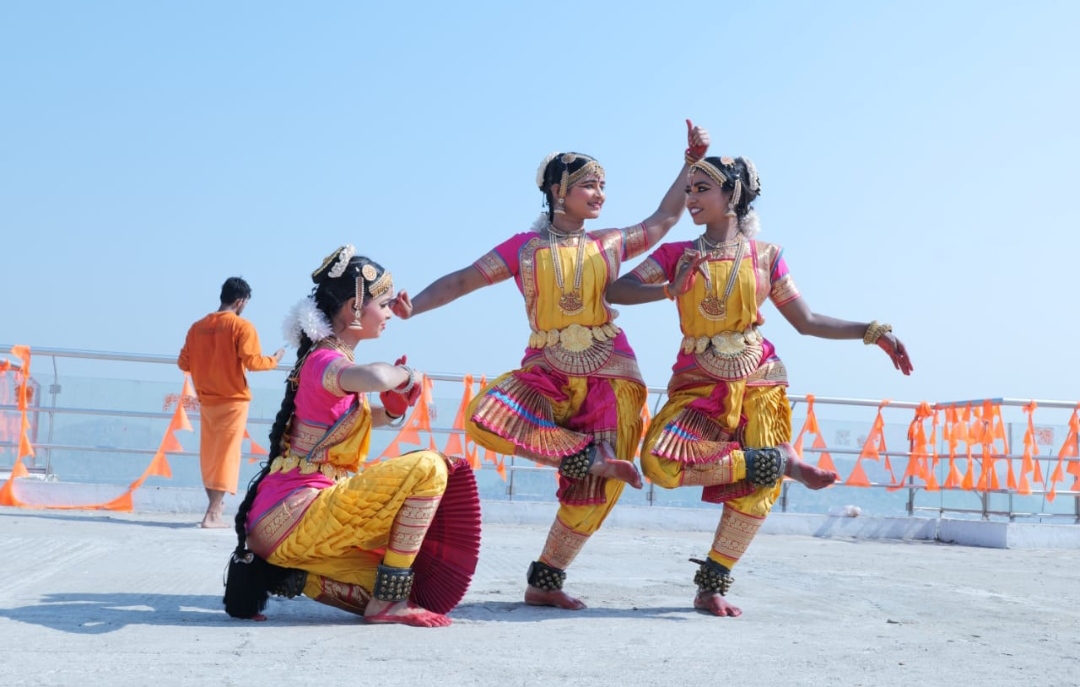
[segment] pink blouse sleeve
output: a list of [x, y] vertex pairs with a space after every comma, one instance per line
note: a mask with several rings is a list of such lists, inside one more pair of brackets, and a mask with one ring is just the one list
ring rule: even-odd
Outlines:
[[300, 382], [301, 387], [312, 391], [320, 389], [340, 398], [346, 396], [349, 392], [343, 390], [340, 384], [340, 374], [353, 364], [338, 351], [324, 348], [320, 348], [310, 353], [304, 362]]
[[789, 271], [783, 256], [783, 250], [779, 249], [770, 268], [770, 299], [775, 306], [779, 307], [797, 299], [800, 295], [793, 278]]
[[526, 232], [517, 234], [500, 244], [477, 260], [473, 264], [489, 284], [494, 284], [515, 277], [519, 272], [519, 257], [521, 247], [536, 234]]
[[645, 284], [661, 284], [669, 282], [674, 279], [678, 262], [684, 251], [684, 243], [664, 243], [651, 253], [650, 256], [629, 273], [631, 277]]

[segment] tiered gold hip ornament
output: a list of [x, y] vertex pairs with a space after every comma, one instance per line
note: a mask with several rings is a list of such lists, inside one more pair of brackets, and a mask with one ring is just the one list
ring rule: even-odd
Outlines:
[[763, 337], [755, 327], [743, 332], [726, 331], [713, 336], [685, 337], [682, 343], [683, 353], [693, 354], [698, 365], [709, 374], [724, 381], [735, 381], [747, 378], [760, 364], [763, 353]]
[[[705, 273], [706, 295], [698, 305], [699, 312], [707, 319], [711, 321], [721, 321], [725, 319], [727, 312], [727, 301], [733, 290], [745, 252], [746, 244], [740, 237], [737, 241], [736, 251], [734, 256], [731, 270], [722, 296], [716, 294], [710, 271], [706, 268]], [[708, 253], [730, 244], [709, 244], [703, 235], [698, 239], [698, 249], [703, 255], [707, 252], [705, 247], [709, 247]]]
[[[560, 294], [558, 305], [560, 311], [569, 316], [580, 314], [585, 309], [581, 291], [581, 286], [583, 271], [585, 245], [589, 238], [583, 231], [577, 235], [561, 234], [552, 227], [548, 227], [548, 236], [550, 252], [553, 263], [555, 278]], [[572, 236], [576, 237], [578, 250], [574, 264], [574, 278], [572, 290], [567, 293], [564, 286], [564, 277], [561, 259], [556, 238], [568, 238]]]
[[271, 464], [270, 470], [271, 474], [279, 472], [286, 473], [298, 468], [301, 474], [306, 475], [319, 472], [328, 478], [336, 482], [351, 476], [347, 469], [328, 463], [315, 463], [293, 453], [289, 452], [275, 458]]
[[534, 331], [529, 338], [529, 347], [543, 350], [544, 357], [554, 368], [565, 373], [580, 376], [591, 374], [602, 368], [610, 359], [614, 351], [614, 340], [620, 332], [620, 328], [610, 322], [599, 326], [589, 327], [577, 324], [572, 324], [562, 330]]

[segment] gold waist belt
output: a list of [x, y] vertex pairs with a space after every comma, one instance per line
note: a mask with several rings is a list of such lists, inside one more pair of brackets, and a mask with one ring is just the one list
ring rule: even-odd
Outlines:
[[719, 378], [732, 381], [745, 378], [758, 367], [763, 353], [762, 344], [764, 339], [758, 330], [752, 327], [744, 332], [729, 331], [710, 336], [685, 336], [682, 343], [682, 351], [687, 354], [693, 354], [697, 362], [707, 371]]
[[561, 330], [555, 329], [547, 331], [533, 331], [530, 336], [528, 344], [530, 348], [541, 349], [560, 345], [568, 351], [575, 352], [585, 351], [596, 342], [604, 342], [614, 339], [621, 331], [619, 327], [610, 322], [602, 325], [590, 327], [577, 324], [573, 324]]
[[271, 474], [278, 472], [286, 473], [298, 468], [303, 475], [319, 472], [328, 478], [336, 482], [348, 477], [349, 473], [346, 469], [329, 463], [312, 463], [305, 458], [290, 452], [274, 458], [269, 469]]

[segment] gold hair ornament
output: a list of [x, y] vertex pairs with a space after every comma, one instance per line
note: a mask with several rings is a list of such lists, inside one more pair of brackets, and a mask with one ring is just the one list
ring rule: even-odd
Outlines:
[[392, 274], [388, 271], [384, 271], [383, 274], [371, 283], [368, 290], [372, 298], [377, 298], [392, 290], [393, 286], [392, 281]]
[[[351, 259], [355, 253], [354, 245], [348, 244], [338, 249], [335, 253], [337, 258], [335, 263], [328, 273], [329, 278], [337, 278], [342, 276], [345, 272]], [[334, 255], [330, 255], [324, 262], [320, 269], [316, 271], [316, 275], [327, 265], [330, 260], [334, 258]]]
[[[564, 164], [558, 196], [559, 199], [564, 199], [569, 188], [587, 178], [595, 177], [602, 180], [605, 175], [605, 171], [598, 161], [587, 156], [568, 153], [559, 155], [560, 161]], [[580, 158], [589, 160], [586, 164], [573, 173], [569, 173], [569, 165]]]
[[703, 159], [694, 163], [690, 166], [689, 173], [691, 176], [695, 170], [700, 170], [712, 179], [718, 185], [723, 186], [728, 180], [727, 176], [717, 167], [708, 161]]

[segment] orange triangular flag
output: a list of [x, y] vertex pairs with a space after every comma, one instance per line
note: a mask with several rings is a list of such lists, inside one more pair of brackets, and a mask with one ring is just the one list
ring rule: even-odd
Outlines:
[[870, 482], [864, 470], [861, 465], [861, 456], [856, 459], [855, 465], [848, 479], [845, 483], [846, 486], [858, 486], [867, 487], [871, 486]]
[[443, 451], [447, 455], [464, 455], [474, 469], [476, 467], [467, 452], [463, 438], [465, 427], [465, 413], [473, 396], [473, 378], [471, 374], [466, 374], [463, 380], [464, 391], [461, 402], [454, 418], [448, 438]]
[[836, 467], [830, 453], [824, 450], [827, 446], [824, 440], [819, 433], [815, 433], [815, 438], [812, 443], [812, 447], [818, 450], [819, 457], [817, 463], [817, 467], [821, 469], [833, 472], [837, 472]]
[[183, 396], [178, 401], [172, 425], [172, 429], [185, 430], [190, 432], [194, 431], [183, 403]]
[[256, 442], [251, 436], [249, 431], [245, 428], [245, 437], [248, 441], [250, 445], [250, 454], [265, 456], [268, 455], [268, 451]]
[[159, 450], [168, 453], [175, 453], [183, 451], [183, 447], [180, 442], [176, 439], [172, 429], [168, 429], [163, 438]]
[[132, 490], [129, 490], [115, 499], [102, 505], [101, 508], [107, 510], [123, 512], [130, 512], [134, 510], [133, 505]]
[[157, 476], [165, 478], [172, 478], [171, 468], [167, 460], [165, 453], [163, 449], [159, 449], [144, 473], [145, 476]]

